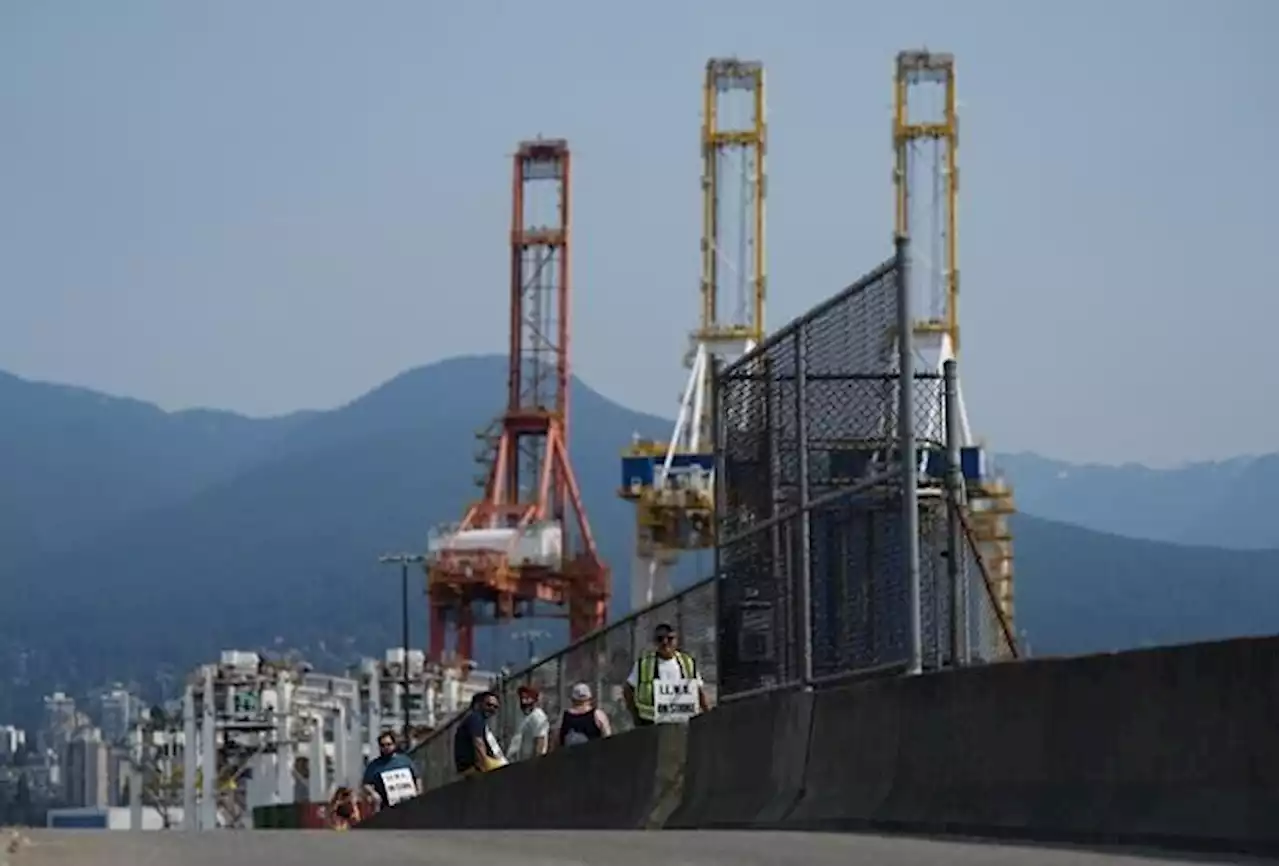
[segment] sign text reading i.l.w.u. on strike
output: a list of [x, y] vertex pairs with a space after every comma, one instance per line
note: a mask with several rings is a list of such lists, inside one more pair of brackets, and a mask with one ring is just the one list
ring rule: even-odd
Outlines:
[[655, 723], [672, 723], [685, 722], [698, 713], [698, 684], [696, 680], [657, 680], [654, 684]]

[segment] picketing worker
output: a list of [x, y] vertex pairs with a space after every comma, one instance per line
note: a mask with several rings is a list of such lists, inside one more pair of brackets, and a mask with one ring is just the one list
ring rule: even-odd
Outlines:
[[363, 789], [376, 809], [392, 806], [418, 795], [421, 791], [421, 785], [415, 766], [408, 756], [399, 750], [396, 737], [392, 732], [384, 732], [378, 738], [379, 754], [366, 766], [362, 781]]
[[625, 701], [636, 727], [656, 724], [686, 722], [693, 716], [710, 709], [710, 702], [693, 656], [679, 649], [676, 631], [670, 624], [662, 623], [653, 630], [653, 647], [634, 662], [623, 689]]

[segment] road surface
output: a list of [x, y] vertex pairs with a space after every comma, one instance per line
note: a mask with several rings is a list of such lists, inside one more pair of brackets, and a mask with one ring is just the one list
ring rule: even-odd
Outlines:
[[1266, 860], [1181, 857], [1177, 855], [1099, 852], [1072, 849], [866, 835], [711, 831], [565, 832], [373, 831], [340, 833], [327, 831], [230, 831], [203, 833], [104, 831], [55, 831], [30, 829], [0, 846], [0, 866], [405, 866], [654, 866], [777, 866], [790, 863], [818, 866], [1119, 866], [1157, 866], [1198, 862], [1262, 863]]

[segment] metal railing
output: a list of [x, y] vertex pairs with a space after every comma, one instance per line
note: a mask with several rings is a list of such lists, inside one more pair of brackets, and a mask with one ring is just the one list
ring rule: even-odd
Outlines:
[[[536, 686], [541, 694], [541, 704], [551, 722], [554, 737], [563, 711], [569, 706], [569, 691], [575, 683], [584, 682], [590, 685], [598, 707], [606, 713], [615, 732], [629, 730], [633, 723], [622, 696], [622, 688], [631, 667], [640, 654], [650, 647], [651, 631], [662, 622], [676, 627], [682, 649], [695, 656], [710, 693], [714, 698], [717, 673], [716, 587], [713, 578], [706, 578], [662, 601], [625, 617], [518, 672], [501, 677], [494, 685], [502, 706], [493, 728], [505, 749], [521, 720], [516, 689], [525, 684]], [[456, 780], [453, 746], [456, 727], [462, 717], [460, 713], [432, 733], [412, 753], [427, 790]]]

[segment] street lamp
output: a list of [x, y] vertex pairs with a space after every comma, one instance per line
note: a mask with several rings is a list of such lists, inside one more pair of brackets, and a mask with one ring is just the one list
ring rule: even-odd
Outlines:
[[412, 554], [402, 553], [382, 555], [378, 560], [380, 564], [399, 564], [401, 568], [402, 586], [402, 631], [401, 635], [402, 653], [402, 698], [403, 720], [403, 737], [406, 750], [411, 746], [411, 726], [409, 700], [410, 688], [410, 681], [408, 660], [409, 642], [409, 602], [408, 579], [409, 565], [426, 562], [423, 554]]

